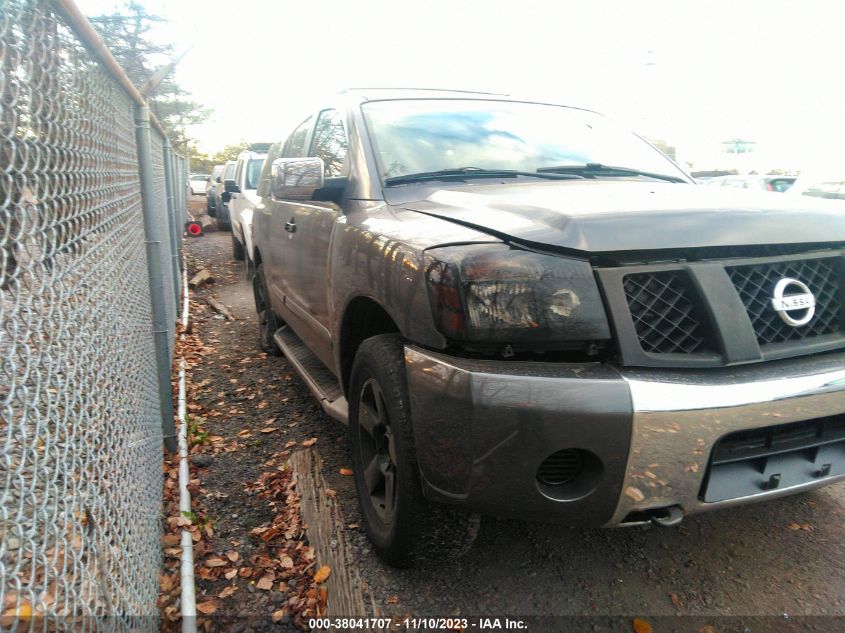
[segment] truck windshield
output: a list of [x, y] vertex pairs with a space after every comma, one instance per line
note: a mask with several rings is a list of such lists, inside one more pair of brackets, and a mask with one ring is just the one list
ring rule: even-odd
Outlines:
[[[381, 176], [385, 179], [466, 166], [487, 170], [514, 170], [525, 172], [596, 164], [627, 168], [644, 173], [663, 174], [688, 182], [686, 175], [661, 153], [637, 136], [617, 126], [605, 117], [588, 111], [559, 106], [507, 101], [460, 99], [410, 99], [366, 102], [362, 108], [380, 165]], [[596, 172], [592, 177], [617, 177], [621, 174]]]

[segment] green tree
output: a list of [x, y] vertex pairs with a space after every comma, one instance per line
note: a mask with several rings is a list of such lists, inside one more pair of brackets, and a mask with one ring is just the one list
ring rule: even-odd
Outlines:
[[[97, 30], [107, 46], [133, 83], [141, 90], [153, 78], [158, 67], [167, 65], [174, 56], [174, 46], [170, 44], [157, 44], [150, 39], [150, 31], [165, 20], [161, 17], [148, 13], [142, 4], [129, 0], [122, 10], [108, 15], [89, 17], [90, 21]], [[189, 94], [172, 79], [170, 72], [163, 78], [150, 96], [150, 107], [167, 131], [173, 143], [179, 147], [187, 142], [185, 127], [207, 120], [212, 110], [188, 98]]]
[[219, 163], [212, 158], [209, 158], [208, 154], [201, 152], [194, 143], [190, 142], [188, 144], [188, 157], [191, 171], [195, 173], [205, 173], [210, 174], [214, 165]]
[[213, 155], [213, 164], [222, 164], [229, 160], [235, 160], [240, 153], [248, 148], [249, 144], [246, 140], [242, 140], [238, 143], [233, 145], [227, 145], [224, 149], [217, 152]]

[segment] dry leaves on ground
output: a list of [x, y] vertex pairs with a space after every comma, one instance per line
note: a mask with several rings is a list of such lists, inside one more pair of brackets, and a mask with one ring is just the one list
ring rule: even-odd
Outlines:
[[296, 627], [304, 628], [308, 618], [324, 616], [326, 612], [327, 591], [318, 585], [328, 578], [330, 570], [326, 565], [315, 572], [316, 562], [315, 549], [306, 544], [300, 511], [300, 500], [290, 468], [285, 464], [276, 464], [275, 459], [287, 456], [288, 451], [282, 451], [264, 465], [272, 469], [263, 472], [256, 481], [246, 486], [246, 491], [265, 501], [275, 515], [272, 522], [253, 528], [250, 532], [260, 546], [250, 560], [240, 568], [238, 576], [256, 579], [256, 588], [260, 590], [286, 592], [289, 597], [279, 610], [273, 612], [273, 620], [277, 622], [288, 615]]

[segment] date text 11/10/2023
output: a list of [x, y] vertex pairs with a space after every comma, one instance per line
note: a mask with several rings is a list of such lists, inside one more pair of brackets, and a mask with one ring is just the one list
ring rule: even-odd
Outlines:
[[308, 625], [311, 630], [318, 631], [333, 629], [348, 630], [360, 629], [398, 627], [402, 630], [415, 631], [429, 630], [434, 631], [504, 630], [527, 630], [527, 623], [520, 619], [489, 617], [466, 618], [456, 617], [443, 618], [435, 617], [422, 617], [418, 618], [406, 618], [399, 620], [384, 618], [313, 618], [308, 621]]

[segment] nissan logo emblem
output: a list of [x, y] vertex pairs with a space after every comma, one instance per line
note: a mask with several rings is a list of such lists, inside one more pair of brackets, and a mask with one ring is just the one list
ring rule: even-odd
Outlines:
[[[800, 327], [810, 322], [814, 315], [816, 302], [814, 296], [808, 286], [801, 281], [791, 278], [783, 278], [776, 284], [771, 302], [774, 309], [785, 323], [793, 327]], [[791, 313], [799, 313], [797, 317]]]

